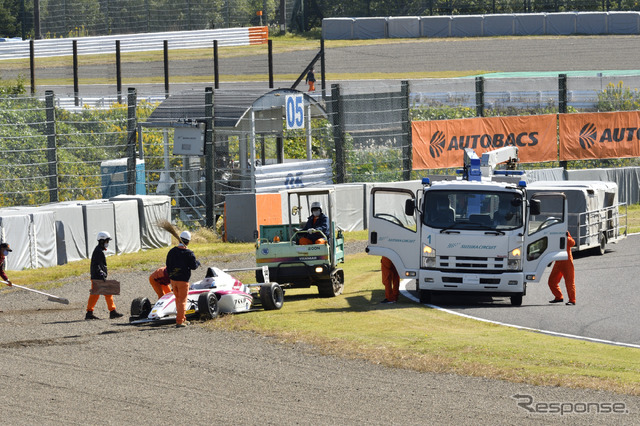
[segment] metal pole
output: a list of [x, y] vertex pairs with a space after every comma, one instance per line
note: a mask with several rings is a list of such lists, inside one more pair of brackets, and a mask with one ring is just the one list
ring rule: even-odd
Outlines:
[[74, 105], [79, 107], [79, 95], [78, 72], [78, 57], [77, 44], [77, 40], [72, 40], [73, 58], [73, 73], [74, 95]]
[[164, 76], [165, 94], [165, 98], [169, 98], [169, 72], [168, 49], [168, 41], [164, 39], [163, 43], [164, 61]]
[[307, 158], [308, 161], [312, 160], [312, 140], [311, 117], [311, 103], [307, 102], [306, 114], [307, 116], [305, 120], [305, 124], [307, 140], [306, 146]]
[[403, 179], [406, 181], [411, 179], [412, 163], [412, 131], [410, 111], [410, 81], [402, 81], [401, 86], [402, 114], [401, 121], [402, 119], [402, 132], [405, 139], [404, 143], [402, 144], [403, 148]]
[[476, 117], [484, 117], [484, 77], [476, 77], [475, 81], [476, 93]]
[[36, 91], [35, 80], [35, 54], [34, 41], [32, 38], [29, 43], [30, 47], [30, 91], [32, 95], [34, 95]]
[[273, 64], [272, 45], [272, 41], [270, 38], [268, 41], [268, 61], [269, 83], [269, 88], [274, 88], [273, 69]]
[[333, 84], [331, 87], [331, 105], [332, 103], [331, 113], [336, 159], [336, 183], [345, 183], [345, 174], [346, 176], [345, 163], [344, 136], [343, 132], [344, 124], [344, 118], [340, 86], [339, 84]]
[[128, 99], [127, 138], [127, 195], [136, 195], [136, 142], [137, 140], [136, 135], [137, 131], [136, 108], [137, 96], [135, 88], [128, 88]]
[[[567, 74], [559, 74], [558, 80], [559, 96], [559, 101], [558, 110], [561, 115], [567, 112]], [[566, 171], [567, 169], [567, 161], [559, 161], [560, 166]]]
[[206, 228], [215, 228], [215, 204], [214, 181], [214, 146], [213, 142], [214, 120], [213, 104], [214, 96], [212, 87], [205, 87], [205, 145], [204, 149], [205, 153], [205, 219]]
[[34, 38], [38, 40], [42, 38], [40, 26], [40, 0], [34, 0], [34, 13], [33, 11], [34, 19]]
[[214, 87], [215, 89], [219, 89], [219, 73], [218, 52], [218, 40], [213, 40], [214, 65]]
[[47, 145], [47, 152], [49, 191], [49, 202], [58, 202], [58, 181], [57, 158], [57, 146], [55, 120], [54, 96], [54, 92], [48, 89], [45, 93], [46, 117]]
[[117, 92], [118, 104], [122, 104], [122, 86], [121, 63], [121, 59], [120, 40], [116, 40], [115, 43], [116, 53], [116, 70], [117, 88]]
[[321, 38], [320, 43], [320, 49], [321, 57], [320, 55], [321, 73], [321, 84], [322, 98], [325, 99], [326, 93], [326, 85], [325, 62], [325, 57], [324, 40], [325, 39]]

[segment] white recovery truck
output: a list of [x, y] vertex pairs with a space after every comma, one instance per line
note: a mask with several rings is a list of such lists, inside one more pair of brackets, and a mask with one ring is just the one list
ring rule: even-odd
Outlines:
[[[546, 267], [554, 261], [567, 259], [566, 238], [569, 219], [567, 198], [562, 191], [530, 191], [523, 179], [512, 182], [497, 181], [497, 174], [514, 176], [523, 172], [514, 171], [517, 160], [517, 147], [510, 146], [484, 153], [480, 159], [471, 149], [466, 149], [462, 179], [432, 182], [427, 178], [423, 179], [423, 188], [415, 193], [411, 189], [377, 187], [372, 189], [370, 198], [368, 254], [390, 258], [402, 278], [416, 280], [421, 303], [431, 303], [432, 296], [439, 293], [476, 294], [500, 297], [510, 297], [511, 305], [520, 306], [528, 283], [540, 281]], [[507, 170], [493, 170], [500, 163], [507, 163]]]

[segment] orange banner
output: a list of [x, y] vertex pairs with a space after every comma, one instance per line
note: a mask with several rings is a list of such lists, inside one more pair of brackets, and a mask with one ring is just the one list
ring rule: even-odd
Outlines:
[[547, 115], [496, 117], [433, 121], [412, 122], [413, 170], [458, 167], [463, 167], [463, 148], [472, 148], [479, 157], [484, 152], [512, 144], [519, 148], [519, 161], [525, 163], [551, 161], [557, 160], [557, 122], [555, 113]]
[[630, 112], [581, 113], [571, 114], [560, 114], [560, 160], [564, 161], [573, 160], [634, 157], [640, 156], [640, 111]]

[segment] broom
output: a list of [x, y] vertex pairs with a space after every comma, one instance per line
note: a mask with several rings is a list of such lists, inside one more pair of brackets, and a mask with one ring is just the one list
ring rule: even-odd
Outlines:
[[166, 219], [162, 219], [157, 222], [157, 226], [163, 229], [168, 232], [177, 239], [178, 243], [182, 242], [181, 241], [180, 236], [177, 229], [167, 220]]

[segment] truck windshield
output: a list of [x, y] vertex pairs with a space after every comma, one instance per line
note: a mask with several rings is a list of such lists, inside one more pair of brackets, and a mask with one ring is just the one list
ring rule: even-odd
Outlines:
[[425, 193], [423, 211], [423, 222], [426, 226], [442, 229], [446, 228], [484, 230], [510, 230], [519, 228], [523, 226], [523, 203], [521, 194], [517, 192], [481, 192], [432, 190]]

